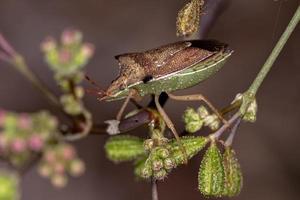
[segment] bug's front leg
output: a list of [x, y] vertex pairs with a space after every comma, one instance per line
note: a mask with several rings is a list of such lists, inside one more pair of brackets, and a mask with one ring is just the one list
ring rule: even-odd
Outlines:
[[159, 95], [155, 95], [154, 100], [155, 100], [155, 104], [157, 108], [158, 111], [162, 117], [165, 122], [167, 126], [171, 131], [176, 139], [180, 148], [184, 156], [184, 162], [187, 164], [188, 157], [187, 156], [186, 150], [183, 145], [177, 132], [175, 127], [173, 123], [162, 107], [159, 102]]
[[186, 95], [179, 96], [171, 94], [172, 93], [167, 93], [170, 99], [181, 101], [204, 101], [210, 108], [222, 121], [228, 128], [231, 125], [228, 122], [220, 113], [207, 98], [200, 94]]
[[117, 114], [116, 119], [116, 120], [120, 121], [122, 118], [123, 112], [124, 114], [125, 108], [126, 108], [128, 104], [131, 99], [137, 99], [138, 95], [139, 97], [138, 91], [134, 89], [130, 89], [128, 95], [125, 100]]

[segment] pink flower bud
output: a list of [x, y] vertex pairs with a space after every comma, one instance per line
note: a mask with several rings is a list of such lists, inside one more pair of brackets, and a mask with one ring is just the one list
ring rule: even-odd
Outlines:
[[48, 52], [56, 48], [56, 43], [55, 39], [51, 37], [47, 37], [42, 43], [41, 46], [42, 51], [47, 52]]
[[58, 162], [54, 164], [53, 168], [55, 173], [59, 174], [63, 174], [65, 172], [65, 168], [63, 164], [60, 162]]
[[89, 43], [84, 43], [81, 49], [81, 51], [82, 55], [86, 58], [90, 58], [94, 53], [95, 48], [93, 44]]
[[62, 41], [63, 45], [69, 45], [73, 43], [79, 42], [81, 40], [82, 36], [80, 32], [76, 30], [68, 29], [64, 31], [63, 32], [61, 38], [61, 43]]
[[56, 159], [55, 152], [54, 152], [50, 150], [51, 151], [48, 150], [45, 154], [45, 159], [48, 163], [53, 164], [54, 163]]
[[83, 174], [85, 170], [85, 165], [81, 160], [77, 159], [77, 160], [72, 161], [70, 165], [70, 171], [69, 171], [71, 175], [77, 177]]
[[39, 151], [43, 148], [44, 144], [44, 142], [41, 136], [37, 134], [35, 134], [31, 136], [28, 141], [28, 145], [31, 150], [35, 151]]
[[64, 146], [62, 150], [62, 154], [64, 159], [69, 160], [73, 159], [75, 156], [75, 150], [71, 145], [68, 145]]
[[64, 64], [70, 62], [71, 58], [71, 54], [70, 51], [69, 51], [65, 49], [64, 49], [60, 51], [59, 54], [59, 58], [60, 62]]
[[30, 128], [32, 123], [31, 124], [31, 119], [29, 115], [25, 114], [22, 114], [19, 116], [18, 123], [19, 128], [25, 129], [29, 129]]
[[68, 181], [66, 176], [62, 175], [54, 175], [51, 179], [51, 181], [54, 187], [61, 188], [65, 187], [67, 185], [67, 181]]
[[26, 151], [26, 144], [24, 140], [19, 138], [14, 139], [12, 140], [10, 146], [11, 144], [11, 150], [15, 153], [20, 153], [24, 151], [25, 149]]

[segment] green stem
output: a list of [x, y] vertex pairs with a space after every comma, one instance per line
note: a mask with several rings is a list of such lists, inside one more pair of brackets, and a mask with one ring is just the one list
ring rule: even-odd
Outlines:
[[254, 96], [256, 95], [257, 91], [268, 73], [273, 65], [279, 54], [283, 48], [291, 34], [295, 28], [298, 23], [300, 19], [300, 4], [290, 22], [286, 28], [286, 29], [282, 35], [274, 48], [271, 53], [269, 57], [266, 61], [262, 68], [255, 79], [251, 85], [248, 90], [248, 92]]
[[24, 76], [43, 94], [45, 95], [45, 96], [51, 103], [60, 108], [61, 106], [59, 101], [55, 95], [49, 90], [47, 86], [43, 84], [41, 80], [29, 69], [24, 60], [22, 56], [18, 55], [15, 55], [11, 60], [11, 64]]

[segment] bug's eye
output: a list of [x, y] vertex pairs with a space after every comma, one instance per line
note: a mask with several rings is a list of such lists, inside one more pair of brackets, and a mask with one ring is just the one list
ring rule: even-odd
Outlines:
[[126, 85], [125, 84], [121, 84], [119, 88], [120, 90], [124, 90], [126, 87]]

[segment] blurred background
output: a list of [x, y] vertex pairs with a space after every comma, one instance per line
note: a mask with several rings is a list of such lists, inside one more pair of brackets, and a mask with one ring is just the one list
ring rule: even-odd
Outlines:
[[[17, 0], [0, 0], [0, 30], [19, 52], [25, 56], [31, 69], [35, 72], [55, 91], [59, 91], [52, 78], [52, 72], [45, 66], [39, 44], [48, 35], [58, 36], [65, 27], [73, 27], [81, 30], [84, 34], [84, 40], [96, 45], [96, 53], [86, 71], [92, 78], [105, 87], [118, 75], [118, 66], [113, 56], [121, 53], [144, 50], [179, 40], [175, 34], [175, 21], [178, 10], [188, 1], [180, 0], [113, 0], [75, 0], [71, 1], [63, 0], [42, 1], [32, 0], [21, 1]], [[300, 141], [299, 123], [300, 119], [300, 62], [299, 58], [300, 46], [300, 25], [294, 32], [261, 88], [257, 97], [259, 107], [257, 123], [253, 124], [245, 124], [241, 125], [234, 143], [244, 174], [244, 186], [240, 195], [234, 199], [252, 200], [275, 199], [300, 199], [300, 150], [298, 146]], [[247, 0], [231, 1], [225, 0], [225, 4], [219, 17], [206, 35], [206, 38], [213, 38], [228, 43], [235, 52], [220, 72], [204, 83], [188, 90], [176, 92], [180, 94], [204, 93], [218, 107], [222, 107], [229, 103], [237, 93], [246, 90], [265, 60], [299, 4], [299, 0], [276, 1], [272, 0]], [[93, 135], [76, 143], [80, 155], [86, 163], [87, 171], [83, 177], [71, 180], [68, 186], [61, 190], [54, 189], [48, 181], [39, 177], [34, 168], [22, 180], [23, 200], [80, 200], [151, 199], [150, 183], [135, 181], [131, 164], [116, 165], [105, 158], [103, 145], [107, 137]], [[43, 109], [51, 109], [46, 100], [19, 74], [10, 66], [0, 62], [0, 107], [11, 110], [23, 112], [37, 111]], [[188, 166], [183, 166], [173, 171], [167, 179], [159, 184], [160, 200], [205, 199], [197, 190], [197, 175], [201, 156], [197, 156]], [[113, 118], [122, 102], [98, 103], [94, 97], [88, 96], [85, 99], [87, 107], [91, 109], [97, 122]], [[179, 131], [183, 129], [181, 115], [187, 104], [169, 101], [166, 106], [167, 111], [175, 122]], [[144, 134], [147, 129], [138, 129], [139, 133]], [[198, 105], [191, 102], [190, 106]], [[204, 14], [210, 15], [209, 10]]]

